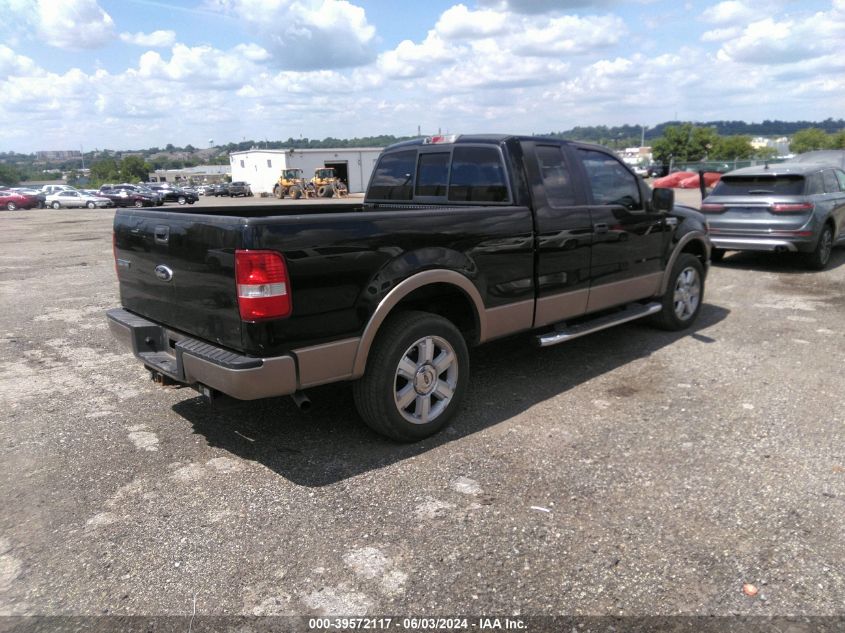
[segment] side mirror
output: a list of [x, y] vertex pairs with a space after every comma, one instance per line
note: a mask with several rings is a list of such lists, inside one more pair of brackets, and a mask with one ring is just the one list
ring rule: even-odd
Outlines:
[[651, 205], [653, 210], [659, 212], [670, 212], [674, 206], [674, 190], [670, 188], [655, 188], [652, 193]]

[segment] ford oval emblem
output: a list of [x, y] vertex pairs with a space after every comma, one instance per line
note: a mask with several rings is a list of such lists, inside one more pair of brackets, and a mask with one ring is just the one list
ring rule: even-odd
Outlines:
[[155, 273], [157, 277], [162, 280], [168, 282], [173, 279], [173, 271], [168, 267], [163, 265], [159, 265], [155, 267]]

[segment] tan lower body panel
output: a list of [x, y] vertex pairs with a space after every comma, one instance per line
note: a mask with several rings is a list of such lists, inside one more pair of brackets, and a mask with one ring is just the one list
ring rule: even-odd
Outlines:
[[353, 373], [355, 359], [361, 338], [350, 338], [339, 341], [295, 350], [293, 352], [297, 359], [299, 375], [299, 388], [305, 388], [351, 378]]
[[589, 293], [589, 288], [543, 297], [537, 300], [536, 314], [534, 327], [541, 327], [584, 314], [587, 308]]
[[486, 332], [485, 341], [501, 337], [518, 332], [530, 329], [533, 321], [534, 305], [534, 300], [530, 299], [512, 304], [485, 310]]
[[653, 296], [659, 293], [663, 276], [663, 271], [590, 288], [587, 312], [592, 312]]

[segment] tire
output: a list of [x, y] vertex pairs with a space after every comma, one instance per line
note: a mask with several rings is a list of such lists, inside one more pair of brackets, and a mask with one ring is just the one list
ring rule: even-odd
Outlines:
[[711, 262], [716, 263], [722, 261], [725, 255], [725, 249], [713, 248], [711, 250]]
[[12, 211], [16, 210], [17, 209], [17, 205], [15, 202], [11, 201], [6, 204], [6, 206], [7, 210]]
[[300, 199], [302, 195], [302, 192], [300, 188], [296, 186], [292, 186], [288, 191], [290, 198], [296, 200]]
[[52, 206], [53, 209], [57, 209], [56, 210], [61, 208], [61, 204], [57, 201], [54, 201], [51, 206]]
[[813, 251], [805, 255], [805, 260], [808, 267], [813, 270], [822, 270], [829, 264], [833, 246], [833, 230], [829, 223], [825, 223], [816, 245]]
[[97, 205], [93, 202], [89, 201], [86, 205], [88, 209], [94, 209], [96, 206]]
[[333, 194], [333, 189], [329, 186], [320, 186], [317, 190], [318, 197], [327, 198], [331, 198]]
[[385, 322], [372, 347], [364, 376], [353, 384], [353, 394], [357, 410], [366, 424], [376, 432], [401, 442], [414, 442], [430, 436], [442, 429], [456, 413], [466, 392], [469, 378], [469, 356], [466, 343], [461, 333], [451, 322], [437, 315], [424, 312], [408, 311], [395, 314]]
[[185, 196], [179, 196], [177, 200], [178, 204], [183, 205], [187, 204], [187, 200]]
[[697, 318], [701, 308], [704, 291], [704, 269], [699, 259], [690, 253], [682, 253], [674, 265], [666, 291], [662, 299], [663, 310], [653, 317], [654, 324], [662, 329], [673, 331], [683, 330], [690, 326]]
[[137, 200], [133, 203], [136, 208], [140, 208], [143, 207], [143, 203], [144, 204], [142, 200]]
[[275, 198], [279, 199], [283, 199], [285, 197], [285, 193], [283, 188], [278, 185], [276, 185], [273, 190], [273, 194]]

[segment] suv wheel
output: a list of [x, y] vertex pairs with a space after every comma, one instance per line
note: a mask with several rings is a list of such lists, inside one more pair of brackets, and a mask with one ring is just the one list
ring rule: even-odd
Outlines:
[[185, 205], [187, 202], [187, 200], [185, 196], [179, 196], [177, 200], [177, 202], [181, 205]]
[[829, 262], [831, 256], [833, 245], [833, 231], [830, 224], [826, 224], [823, 228], [815, 249], [806, 255], [807, 266], [814, 270], [821, 270], [825, 268]]
[[435, 433], [445, 426], [457, 410], [466, 391], [469, 377], [469, 356], [465, 340], [459, 330], [449, 321], [437, 315], [424, 312], [410, 311], [396, 314], [387, 320], [378, 335], [369, 356], [365, 375], [352, 385], [357, 410], [367, 425], [377, 432], [398, 441], [409, 442], [420, 440]]
[[663, 310], [654, 316], [654, 323], [663, 329], [674, 331], [687, 328], [696, 320], [701, 308], [704, 289], [704, 269], [699, 259], [690, 253], [682, 253], [678, 258], [672, 270], [666, 292], [662, 298]]

